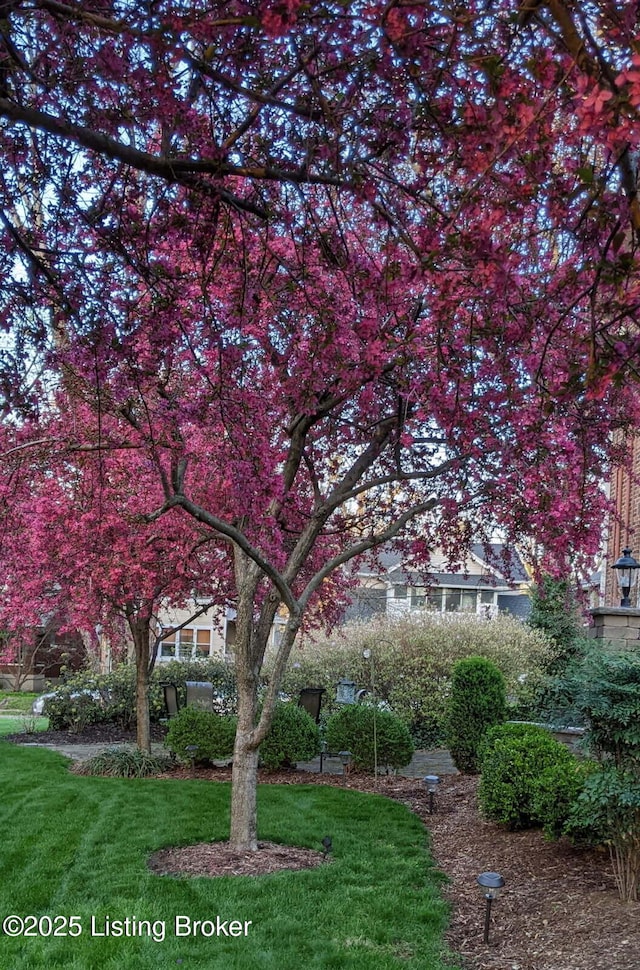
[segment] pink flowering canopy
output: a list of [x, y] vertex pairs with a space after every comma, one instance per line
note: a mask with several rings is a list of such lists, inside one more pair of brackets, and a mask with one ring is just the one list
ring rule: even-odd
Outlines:
[[[635, 362], [639, 348], [638, 191], [640, 49], [633, 3], [536, 0], [455, 3], [365, 0], [304, 4], [296, 0], [229, 2], [8, 0], [0, 18], [0, 328], [0, 389], [5, 399], [2, 472], [3, 534], [20, 594], [19, 540], [47, 565], [51, 582], [95, 535], [86, 555], [93, 584], [115, 598], [147, 594], [166, 568], [157, 550], [208, 548], [206, 566], [237, 605], [240, 725], [234, 763], [233, 841], [255, 845], [255, 799], [247, 793], [292, 641], [309, 611], [335, 617], [348, 561], [397, 541], [419, 563], [437, 543], [456, 561], [472, 538], [490, 538], [496, 529], [557, 572], [587, 562], [598, 547], [607, 502], [600, 487], [638, 415]], [[260, 719], [255, 705], [258, 676], [272, 620], [284, 603], [290, 618]]]
[[[154, 478], [141, 503], [149, 520], [178, 509], [243, 548], [286, 601], [309, 600], [348, 557], [402, 533], [418, 556], [439, 541], [456, 553], [470, 535], [500, 527], [559, 565], [596, 549], [604, 501], [597, 487], [611, 456], [611, 432], [635, 422], [637, 405], [624, 383], [638, 348], [636, 238], [640, 224], [636, 188], [640, 64], [632, 5], [543, 3], [327, 3], [69, 3], [37, 2], [5, 4], [0, 85], [2, 128], [2, 379], [8, 415], [22, 415], [18, 434], [40, 440], [51, 412], [68, 416], [64, 446], [124, 450]], [[72, 420], [79, 403], [93, 415], [93, 423]]]

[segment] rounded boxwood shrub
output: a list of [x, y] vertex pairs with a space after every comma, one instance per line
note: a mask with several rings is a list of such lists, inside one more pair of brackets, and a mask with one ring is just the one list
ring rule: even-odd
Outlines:
[[260, 746], [260, 759], [263, 766], [269, 769], [293, 766], [296, 762], [310, 760], [320, 753], [320, 732], [317, 724], [307, 711], [293, 703], [281, 703], [276, 705], [270, 729]]
[[164, 744], [178, 757], [185, 760], [191, 760], [193, 754], [186, 749], [194, 744], [198, 748], [194, 760], [199, 763], [230, 758], [233, 752], [237, 723], [237, 719], [229, 715], [222, 715], [192, 707], [185, 707], [170, 722]]
[[452, 671], [451, 689], [447, 707], [447, 741], [452, 758], [457, 768], [464, 773], [477, 773], [480, 746], [487, 728], [504, 721], [506, 716], [506, 690], [504, 676], [493, 663], [484, 657], [470, 657], [457, 662]]
[[599, 769], [598, 763], [590, 760], [583, 760], [570, 755], [569, 759], [562, 757], [555, 763], [543, 769], [535, 783], [533, 794], [533, 815], [537, 818], [547, 839], [557, 839], [565, 833], [567, 823], [576, 802], [584, 788], [587, 778]]
[[328, 719], [326, 730], [326, 740], [328, 749], [333, 752], [347, 750], [351, 752], [353, 765], [361, 770], [373, 771], [375, 763], [374, 742], [374, 717], [378, 767], [398, 769], [408, 764], [414, 752], [414, 747], [408, 727], [401, 718], [388, 711], [382, 710], [369, 704], [357, 704], [345, 707]]
[[552, 829], [554, 824], [548, 803], [538, 796], [538, 787], [546, 769], [569, 770], [569, 766], [573, 766], [575, 759], [566, 747], [542, 727], [526, 724], [504, 724], [488, 729], [482, 748], [480, 764], [482, 775], [478, 791], [478, 797], [481, 810], [487, 818], [506, 825], [512, 830], [539, 826], [546, 823]]

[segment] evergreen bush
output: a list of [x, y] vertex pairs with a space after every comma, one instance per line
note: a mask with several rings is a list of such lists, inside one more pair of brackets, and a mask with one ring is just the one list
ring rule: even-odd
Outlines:
[[[414, 746], [408, 729], [403, 720], [392, 713], [378, 708], [370, 704], [357, 704], [344, 707], [328, 719], [326, 729], [326, 739], [328, 750], [335, 752], [346, 750], [351, 751], [353, 767], [367, 771], [373, 771], [377, 755], [377, 763], [379, 767], [398, 769], [408, 764], [414, 752]], [[375, 750], [374, 747], [374, 719], [375, 723]]]
[[552, 812], [538, 791], [546, 770], [568, 771], [575, 761], [574, 756], [543, 727], [525, 724], [503, 724], [488, 729], [481, 749], [480, 760], [481, 777], [478, 793], [480, 809], [486, 817], [513, 830], [546, 825], [550, 832], [556, 828]]
[[[184, 707], [169, 723], [169, 727], [164, 743], [176, 756], [186, 761], [193, 760], [197, 763], [204, 763], [215, 760], [222, 760], [230, 758], [233, 752], [237, 723], [237, 719], [230, 715], [222, 715], [192, 707]], [[191, 746], [198, 746], [195, 756], [187, 750]]]
[[269, 769], [294, 766], [298, 761], [309, 761], [320, 753], [320, 734], [319, 727], [307, 711], [293, 703], [280, 703], [276, 705], [270, 730], [260, 746], [260, 759], [263, 766]]
[[466, 773], [478, 773], [479, 749], [485, 732], [490, 726], [503, 722], [506, 716], [506, 701], [505, 680], [500, 670], [488, 659], [481, 657], [471, 657], [458, 662], [453, 669], [450, 694], [447, 706], [447, 741], [453, 761], [460, 771]]

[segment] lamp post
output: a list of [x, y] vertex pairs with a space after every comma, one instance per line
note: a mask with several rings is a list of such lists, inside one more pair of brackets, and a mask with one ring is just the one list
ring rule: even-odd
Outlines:
[[505, 882], [504, 878], [498, 873], [494, 872], [485, 872], [478, 876], [476, 881], [482, 891], [486, 901], [483, 943], [489, 943], [489, 934], [492, 902], [498, 897], [500, 889], [504, 886]]
[[440, 777], [436, 775], [426, 775], [423, 780], [429, 796], [429, 814], [433, 814], [434, 810], [434, 802], [437, 786], [440, 782]]
[[632, 556], [630, 548], [624, 548], [623, 553], [613, 565], [612, 567], [616, 572], [617, 581], [622, 595], [620, 606], [624, 608], [630, 608], [632, 605], [630, 597], [631, 590], [635, 584], [640, 563]]

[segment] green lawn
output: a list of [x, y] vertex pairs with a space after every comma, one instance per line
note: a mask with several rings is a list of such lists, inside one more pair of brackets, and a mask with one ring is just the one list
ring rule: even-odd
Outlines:
[[3, 706], [2, 710], [14, 712], [19, 712], [30, 713], [32, 704], [35, 698], [39, 696], [37, 693], [27, 692], [0, 691], [0, 703], [6, 700], [6, 706]]
[[34, 717], [28, 714], [20, 715], [7, 715], [0, 711], [0, 737], [4, 735], [26, 732], [28, 730], [42, 731], [47, 729], [49, 722], [47, 717], [39, 716]]
[[[229, 785], [201, 781], [108, 779], [72, 776], [63, 757], [46, 749], [25, 749], [0, 741], [0, 816], [4, 841], [0, 855], [0, 915], [38, 918], [41, 935], [13, 939], [0, 930], [0, 967], [4, 970], [39, 968], [74, 970], [160, 970], [177, 967], [228, 970], [298, 970], [302, 968], [352, 968], [356, 970], [441, 970], [458, 964], [443, 957], [442, 937], [448, 913], [440, 895], [442, 877], [433, 869], [422, 824], [406, 808], [385, 798], [316, 785], [262, 786], [259, 793], [260, 838], [319, 849], [322, 836], [333, 836], [333, 861], [316, 869], [257, 878], [187, 879], [153, 875], [145, 864], [150, 853], [163, 846], [226, 839], [228, 830]], [[176, 917], [183, 928], [199, 920], [248, 922], [247, 936], [176, 936]], [[103, 935], [108, 924], [121, 927], [125, 936]], [[144, 927], [134, 936], [132, 927], [149, 920], [151, 936]]]

